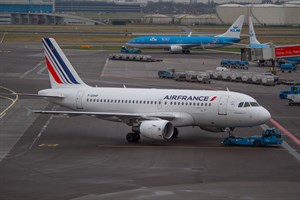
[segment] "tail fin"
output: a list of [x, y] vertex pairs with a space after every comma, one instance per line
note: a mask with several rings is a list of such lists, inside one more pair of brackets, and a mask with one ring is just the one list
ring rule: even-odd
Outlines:
[[44, 51], [47, 66], [51, 84], [52, 89], [53, 88], [72, 87], [76, 86], [77, 87], [87, 86], [81, 79], [59, 46], [55, 40], [56, 39], [50, 38], [43, 38], [42, 40]]
[[219, 36], [224, 37], [240, 38], [240, 36], [244, 20], [245, 16], [244, 15], [240, 15], [239, 17], [231, 26], [224, 34], [219, 35]]
[[249, 17], [249, 35], [250, 45], [253, 44], [261, 44], [256, 38], [255, 32], [254, 30], [253, 23], [251, 17]]

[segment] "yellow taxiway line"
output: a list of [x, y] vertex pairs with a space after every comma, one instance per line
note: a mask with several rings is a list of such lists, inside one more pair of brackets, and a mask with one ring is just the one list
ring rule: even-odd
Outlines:
[[17, 93], [5, 87], [1, 86], [0, 87], [1, 88], [10, 92], [10, 94], [15, 95], [15, 99], [13, 99], [9, 97], [4, 96], [0, 96], [0, 98], [10, 100], [12, 103], [5, 109], [0, 113], [0, 119], [4, 117], [5, 116], [7, 111], [17, 102], [19, 97]]

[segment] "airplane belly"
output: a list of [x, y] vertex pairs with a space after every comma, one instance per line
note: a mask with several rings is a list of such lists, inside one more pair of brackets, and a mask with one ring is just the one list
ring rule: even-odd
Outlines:
[[189, 113], [183, 112], [174, 112], [172, 113], [175, 117], [175, 119], [171, 121], [173, 125], [174, 126], [176, 127], [191, 126], [195, 125], [195, 121], [193, 117]]

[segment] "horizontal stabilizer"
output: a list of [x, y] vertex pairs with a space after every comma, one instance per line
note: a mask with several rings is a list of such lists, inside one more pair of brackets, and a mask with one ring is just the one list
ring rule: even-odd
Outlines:
[[22, 96], [36, 97], [49, 98], [64, 98], [64, 96], [62, 95], [45, 95], [37, 94], [23, 93], [17, 93], [17, 95]]

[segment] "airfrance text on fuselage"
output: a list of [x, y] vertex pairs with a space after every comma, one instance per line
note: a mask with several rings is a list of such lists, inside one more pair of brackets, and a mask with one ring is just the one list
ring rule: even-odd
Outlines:
[[164, 100], [177, 100], [192, 101], [207, 101], [209, 100], [209, 96], [193, 96], [177, 95], [166, 95], [164, 98]]

